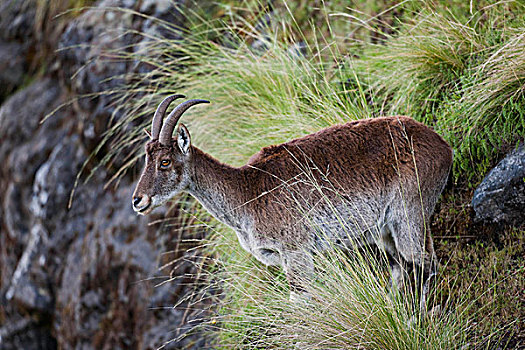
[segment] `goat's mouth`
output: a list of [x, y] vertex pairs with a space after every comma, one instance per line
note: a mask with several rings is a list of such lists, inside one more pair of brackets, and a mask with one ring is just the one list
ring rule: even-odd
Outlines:
[[152, 206], [150, 201], [149, 203], [142, 207], [138, 208], [134, 206], [133, 208], [135, 211], [136, 212], [141, 215], [145, 215], [149, 213], [152, 209]]

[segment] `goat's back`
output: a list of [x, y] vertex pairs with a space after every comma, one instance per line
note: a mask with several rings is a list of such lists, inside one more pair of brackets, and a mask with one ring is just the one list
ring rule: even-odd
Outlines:
[[318, 132], [278, 145], [266, 147], [251, 157], [246, 167], [258, 170], [271, 175], [267, 180], [271, 186], [287, 180], [308, 168], [316, 168], [321, 173], [326, 175], [328, 180], [333, 180], [333, 185], [347, 191], [371, 191], [387, 187], [401, 179], [413, 179], [417, 178], [422, 189], [441, 182], [443, 177], [447, 177], [452, 161], [452, 150], [443, 138], [428, 127], [408, 117], [397, 116], [358, 120], [326, 128]]

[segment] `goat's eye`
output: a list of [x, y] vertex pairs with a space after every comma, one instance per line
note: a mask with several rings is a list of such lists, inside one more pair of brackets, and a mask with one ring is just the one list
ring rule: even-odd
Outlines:
[[166, 159], [162, 160], [161, 160], [160, 164], [161, 168], [165, 168], [169, 167], [169, 166], [171, 163], [171, 161]]

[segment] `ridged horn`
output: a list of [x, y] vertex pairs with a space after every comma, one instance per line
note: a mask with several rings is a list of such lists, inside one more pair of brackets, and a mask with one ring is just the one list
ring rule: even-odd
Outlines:
[[171, 144], [171, 140], [174, 128], [180, 118], [184, 112], [194, 105], [202, 103], [210, 103], [209, 101], [200, 99], [189, 100], [184, 102], [179, 105], [170, 113], [165, 122], [160, 133], [160, 137], [159, 139], [161, 144], [168, 146]]
[[176, 94], [167, 97], [160, 103], [154, 115], [152, 122], [152, 126], [151, 139], [154, 140], [158, 139], [161, 130], [164, 117], [167, 109], [173, 100], [180, 98], [184, 98], [185, 96], [180, 94]]

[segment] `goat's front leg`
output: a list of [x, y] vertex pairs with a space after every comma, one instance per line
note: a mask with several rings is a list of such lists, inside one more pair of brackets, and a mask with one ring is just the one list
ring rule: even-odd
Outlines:
[[313, 258], [311, 252], [302, 250], [295, 250], [283, 253], [282, 260], [285, 273], [290, 286], [290, 301], [295, 302], [299, 300], [305, 300], [309, 299], [309, 295], [307, 289], [308, 284], [313, 280], [314, 270]]
[[406, 278], [407, 270], [404, 262], [398, 257], [398, 259], [392, 259], [390, 262], [390, 273], [391, 271], [390, 280], [390, 290], [392, 294], [401, 293], [399, 294], [404, 295], [406, 287]]

